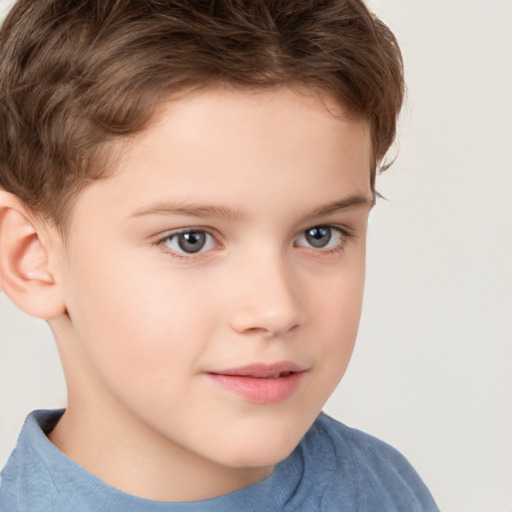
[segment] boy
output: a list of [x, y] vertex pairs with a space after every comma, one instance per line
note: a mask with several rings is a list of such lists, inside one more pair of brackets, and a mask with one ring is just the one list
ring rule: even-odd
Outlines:
[[375, 198], [375, 173], [392, 141], [403, 94], [402, 60], [394, 37], [358, 0], [291, 1], [277, 0], [167, 1], [18, 0], [0, 34], [0, 144], [0, 272], [2, 289], [24, 312], [49, 321], [60, 353], [68, 387], [66, 411], [36, 411], [28, 417], [15, 450], [2, 474], [0, 508], [7, 511], [314, 510], [438, 510], [427, 489], [403, 457], [385, 444], [322, 415], [321, 408], [342, 377], [352, 352], [360, 314], [364, 277], [366, 222]]

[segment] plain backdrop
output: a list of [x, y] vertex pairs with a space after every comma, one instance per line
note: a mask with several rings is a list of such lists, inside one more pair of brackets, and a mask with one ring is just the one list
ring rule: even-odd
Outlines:
[[[512, 512], [512, 347], [512, 210], [510, 203], [512, 164], [512, 0], [371, 0], [368, 5], [390, 26], [399, 39], [405, 59], [408, 96], [399, 129], [398, 143], [390, 155], [399, 155], [393, 167], [378, 179], [378, 189], [388, 200], [379, 202], [370, 219], [367, 286], [360, 332], [354, 356], [344, 379], [325, 409], [341, 421], [371, 433], [391, 443], [409, 458], [429, 487], [444, 512]], [[60, 365], [47, 325], [22, 315], [0, 292], [0, 467], [4, 464], [14, 444], [25, 415], [34, 408], [64, 407], [66, 398]], [[0, 0], [0, 15], [5, 14], [12, 1]]]

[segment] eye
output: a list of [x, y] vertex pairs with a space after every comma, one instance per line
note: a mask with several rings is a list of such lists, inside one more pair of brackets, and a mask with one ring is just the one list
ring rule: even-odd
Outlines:
[[160, 243], [167, 248], [179, 254], [195, 254], [213, 249], [216, 247], [216, 243], [212, 235], [202, 230], [188, 230], [172, 233], [160, 241]]
[[311, 247], [317, 249], [329, 249], [336, 248], [342, 245], [347, 236], [341, 229], [333, 226], [325, 225], [321, 225], [310, 228], [300, 235], [295, 245], [298, 246]]

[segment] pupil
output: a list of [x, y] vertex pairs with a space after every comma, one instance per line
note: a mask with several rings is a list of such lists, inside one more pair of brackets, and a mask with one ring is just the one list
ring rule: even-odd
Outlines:
[[178, 244], [182, 250], [188, 253], [192, 253], [200, 251], [204, 246], [206, 242], [206, 234], [199, 232], [190, 232], [186, 233], [183, 233], [178, 236]]
[[326, 226], [318, 226], [308, 230], [305, 235], [308, 242], [311, 246], [318, 248], [324, 247], [328, 244], [331, 239], [331, 228]]

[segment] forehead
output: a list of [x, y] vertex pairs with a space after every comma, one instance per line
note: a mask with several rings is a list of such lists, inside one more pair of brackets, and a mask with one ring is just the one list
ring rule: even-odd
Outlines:
[[342, 195], [370, 195], [370, 172], [371, 152], [370, 129], [366, 121], [348, 116], [337, 102], [327, 94], [287, 88], [264, 91], [243, 91], [224, 88], [197, 91], [161, 104], [149, 128], [134, 137], [123, 141], [115, 147], [119, 156], [112, 177], [90, 184], [78, 197], [74, 210], [77, 214], [83, 205], [91, 200], [97, 205], [108, 204], [110, 212], [124, 215], [144, 205], [166, 200], [177, 195], [180, 200], [216, 201], [244, 209], [256, 195], [260, 203], [290, 196], [305, 202], [314, 201], [316, 190], [327, 191], [331, 189], [335, 200]]

